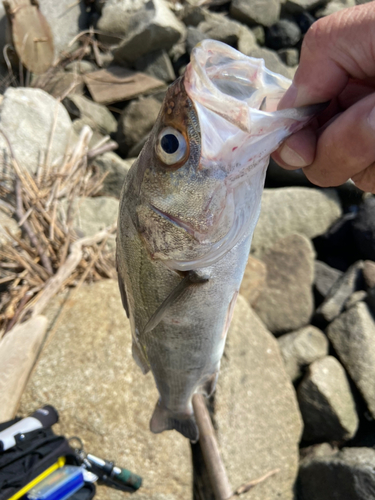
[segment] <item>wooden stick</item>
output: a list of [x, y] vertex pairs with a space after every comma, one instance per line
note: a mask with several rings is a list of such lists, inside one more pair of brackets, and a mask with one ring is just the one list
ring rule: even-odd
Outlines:
[[216, 500], [228, 500], [232, 495], [232, 491], [227, 475], [226, 470], [221, 458], [219, 448], [216, 440], [215, 433], [204, 399], [204, 396], [200, 394], [195, 394], [193, 398], [193, 406], [196, 420], [200, 435], [199, 442], [206, 465]]

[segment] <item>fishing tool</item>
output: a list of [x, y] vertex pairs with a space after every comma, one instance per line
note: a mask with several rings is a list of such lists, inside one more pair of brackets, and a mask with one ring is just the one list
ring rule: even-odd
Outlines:
[[[134, 491], [140, 488], [142, 484], [142, 478], [139, 476], [124, 468], [116, 466], [114, 462], [103, 459], [84, 451], [82, 440], [77, 437], [73, 437], [68, 440], [71, 447], [72, 447], [77, 458], [85, 469], [96, 475], [101, 482], [108, 486], [123, 490], [124, 491]], [[78, 442], [78, 446], [73, 446], [74, 441]]]
[[30, 416], [22, 419], [0, 432], [0, 452], [8, 450], [16, 445], [16, 441], [15, 436], [20, 435], [18, 439], [22, 439], [22, 435], [24, 434], [38, 429], [50, 427], [58, 421], [58, 413], [52, 406], [47, 405], [37, 410]]

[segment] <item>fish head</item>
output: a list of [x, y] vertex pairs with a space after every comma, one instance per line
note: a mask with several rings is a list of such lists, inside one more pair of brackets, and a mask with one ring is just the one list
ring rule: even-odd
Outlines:
[[316, 112], [316, 108], [302, 108], [277, 111], [277, 104], [290, 84], [289, 80], [266, 69], [263, 60], [251, 58], [220, 42], [205, 39], [192, 51], [191, 60], [183, 77], [179, 78], [168, 90], [156, 123], [136, 163], [129, 172], [130, 182], [137, 195], [136, 219], [138, 229], [152, 258], [162, 260], [167, 267], [181, 271], [207, 267], [218, 261], [243, 238], [251, 237], [258, 219], [266, 169], [270, 155], [288, 135], [303, 127]]

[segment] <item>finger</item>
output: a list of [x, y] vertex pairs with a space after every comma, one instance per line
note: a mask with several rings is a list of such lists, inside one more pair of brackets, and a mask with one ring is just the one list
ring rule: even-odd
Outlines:
[[292, 170], [304, 167], [314, 162], [316, 142], [316, 127], [309, 126], [291, 136], [272, 154], [273, 159], [283, 168]]
[[375, 194], [375, 161], [374, 163], [362, 171], [352, 177], [352, 180], [358, 188], [364, 191], [369, 192]]
[[342, 93], [338, 96], [337, 101], [338, 105], [342, 111], [342, 109], [346, 109], [351, 106], [365, 97], [372, 94], [375, 90], [375, 85], [370, 85], [364, 82], [356, 80], [350, 80], [345, 88]]
[[302, 47], [300, 63], [293, 80], [293, 84], [288, 90], [279, 104], [279, 109], [302, 106], [309, 104], [327, 101], [340, 94], [346, 86], [350, 77], [362, 80], [375, 76], [375, 32], [373, 28], [375, 23], [375, 1], [365, 4], [346, 9], [321, 19], [314, 23], [305, 35]]
[[364, 170], [375, 161], [375, 93], [357, 103], [344, 112], [326, 127], [318, 138], [315, 159], [312, 164], [304, 168], [305, 174], [312, 183], [324, 187], [341, 185], [349, 179]]

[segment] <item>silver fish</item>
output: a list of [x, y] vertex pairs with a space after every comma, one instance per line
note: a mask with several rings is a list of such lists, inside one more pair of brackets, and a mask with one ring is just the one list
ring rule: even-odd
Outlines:
[[131, 324], [134, 358], [144, 374], [152, 371], [160, 396], [150, 423], [150, 430], [155, 433], [175, 429], [193, 441], [198, 440], [198, 431], [193, 414], [192, 399], [194, 393], [212, 394], [215, 388], [228, 329], [249, 253], [252, 235], [259, 215], [261, 198], [269, 156], [286, 137], [306, 124], [317, 111], [316, 107], [276, 111], [277, 104], [291, 82], [265, 68], [263, 60], [250, 58], [219, 41], [205, 40], [194, 49], [185, 74], [169, 87], [157, 121], [139, 157], [130, 170], [121, 194], [117, 242], [117, 269], [122, 300]]

